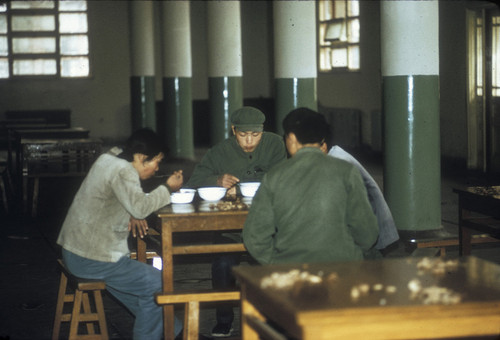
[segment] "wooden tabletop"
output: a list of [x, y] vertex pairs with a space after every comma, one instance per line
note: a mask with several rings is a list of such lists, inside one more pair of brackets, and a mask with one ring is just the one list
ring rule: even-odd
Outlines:
[[[417, 258], [389, 259], [343, 263], [261, 266], [239, 266], [233, 270], [242, 287], [242, 296], [262, 314], [282, 327], [294, 337], [305, 339], [362, 338], [376, 339], [417, 338], [431, 338], [500, 334], [500, 266], [474, 257], [468, 257], [449, 261], [438, 258]], [[274, 273], [290, 273], [295, 269], [321, 278], [320, 283], [297, 280], [290, 288], [262, 288], [263, 279]], [[286, 280], [282, 277], [276, 281], [282, 283]], [[242, 313], [246, 315], [245, 306]]]

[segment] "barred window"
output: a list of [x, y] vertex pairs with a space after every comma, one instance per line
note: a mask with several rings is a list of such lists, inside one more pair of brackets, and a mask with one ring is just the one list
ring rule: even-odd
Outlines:
[[40, 1], [10, 1], [0, 3], [0, 79], [39, 76], [69, 78], [88, 77], [90, 73], [87, 4], [87, 0], [59, 0], [49, 1], [44, 0]]

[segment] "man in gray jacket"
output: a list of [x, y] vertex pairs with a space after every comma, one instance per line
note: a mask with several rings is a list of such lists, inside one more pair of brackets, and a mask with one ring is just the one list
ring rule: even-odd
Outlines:
[[[57, 241], [62, 247], [63, 260], [70, 272], [78, 277], [104, 280], [108, 291], [124, 304], [135, 317], [133, 333], [135, 340], [143, 340], [161, 339], [163, 335], [162, 308], [155, 303], [153, 294], [162, 290], [161, 272], [152, 266], [130, 259], [127, 239], [130, 231], [141, 236], [147, 233], [147, 225], [138, 221], [130, 223], [136, 219], [143, 219], [156, 210], [170, 203], [170, 193], [179, 189], [183, 182], [182, 170], [175, 172], [164, 184], [147, 194], [143, 192], [140, 181], [152, 177], [158, 169], [164, 155], [161, 141], [153, 131], [148, 129], [139, 129], [129, 138], [123, 151], [117, 155], [111, 152], [100, 156], [92, 166], [76, 195], [66, 217]], [[181, 322], [176, 320], [174, 333], [179, 334], [182, 328]]]

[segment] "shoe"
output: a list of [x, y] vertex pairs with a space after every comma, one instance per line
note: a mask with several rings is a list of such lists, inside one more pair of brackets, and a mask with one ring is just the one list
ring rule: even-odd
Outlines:
[[215, 337], [228, 337], [232, 335], [233, 329], [231, 324], [226, 324], [218, 323], [213, 329], [211, 333], [212, 336]]

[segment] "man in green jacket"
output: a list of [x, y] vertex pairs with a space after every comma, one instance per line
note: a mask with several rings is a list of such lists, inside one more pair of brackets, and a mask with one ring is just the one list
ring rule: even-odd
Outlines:
[[286, 146], [291, 158], [275, 167], [264, 176], [259, 189], [253, 200], [243, 231], [244, 244], [251, 255], [261, 264], [318, 262], [363, 260], [363, 254], [376, 243], [378, 235], [378, 227], [376, 218], [372, 211], [359, 170], [348, 162], [325, 155], [321, 147], [328, 139], [330, 130], [323, 115], [305, 108], [300, 108], [289, 113], [283, 122]]
[[[186, 185], [193, 188], [208, 186], [221, 186], [228, 189], [228, 195], [236, 195], [238, 182], [260, 182], [266, 172], [277, 164], [286, 159], [286, 150], [281, 136], [270, 132], [263, 132], [263, 126], [266, 116], [259, 110], [252, 107], [242, 107], [234, 112], [231, 116], [232, 131], [234, 135], [211, 148], [204, 156], [201, 161], [195, 168]], [[215, 259], [212, 265], [212, 283], [214, 288], [223, 290], [232, 288], [236, 285], [230, 269], [239, 263], [239, 256], [224, 255]], [[211, 335], [217, 337], [226, 337], [231, 335], [234, 316], [232, 305], [219, 305], [216, 309], [217, 324], [213, 329]], [[220, 237], [214, 241], [220, 243], [235, 242], [225, 237]]]

